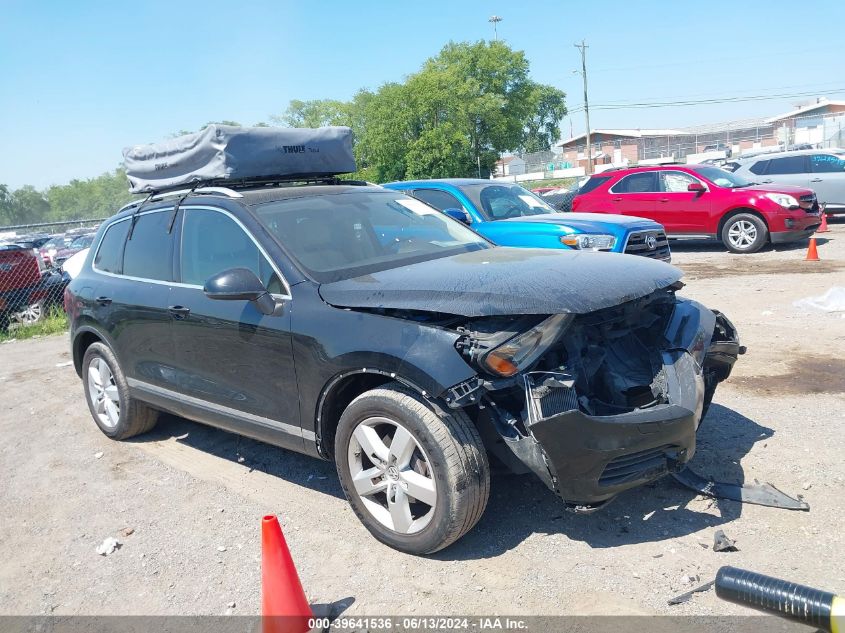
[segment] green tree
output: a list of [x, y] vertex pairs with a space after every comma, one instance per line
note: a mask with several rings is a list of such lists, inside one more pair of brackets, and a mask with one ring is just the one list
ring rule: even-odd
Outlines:
[[327, 99], [323, 100], [292, 100], [283, 114], [279, 116], [272, 116], [270, 120], [288, 127], [313, 128], [338, 125], [349, 125], [351, 104], [343, 101]]
[[551, 86], [540, 84], [533, 84], [531, 98], [531, 115], [527, 121], [523, 146], [524, 152], [537, 152], [550, 150], [553, 143], [559, 139], [560, 135], [559, 123], [567, 113], [565, 102], [565, 93]]

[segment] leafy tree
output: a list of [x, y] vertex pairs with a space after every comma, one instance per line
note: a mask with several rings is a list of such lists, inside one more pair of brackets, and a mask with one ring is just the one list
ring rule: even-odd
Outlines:
[[532, 104], [531, 109], [532, 113], [526, 125], [523, 147], [524, 152], [537, 152], [550, 150], [554, 142], [559, 139], [560, 133], [559, 123], [567, 112], [565, 104], [565, 93], [551, 86], [539, 84], [533, 84], [531, 98]]
[[280, 116], [270, 117], [275, 122], [290, 127], [313, 128], [337, 125], [348, 125], [351, 104], [336, 100], [327, 99], [323, 100], [310, 100], [306, 101], [292, 100], [284, 113]]

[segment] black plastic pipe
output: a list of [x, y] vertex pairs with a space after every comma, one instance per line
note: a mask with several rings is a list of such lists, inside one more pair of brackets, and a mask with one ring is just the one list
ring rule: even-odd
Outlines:
[[715, 582], [716, 595], [721, 599], [793, 620], [833, 633], [845, 633], [845, 600], [832, 593], [752, 572], [728, 566], [724, 566], [718, 570]]

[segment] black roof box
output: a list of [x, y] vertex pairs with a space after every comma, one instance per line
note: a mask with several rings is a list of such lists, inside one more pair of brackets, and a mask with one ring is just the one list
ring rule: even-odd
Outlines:
[[352, 172], [356, 170], [352, 147], [352, 133], [349, 127], [297, 128], [246, 127], [212, 124], [198, 132], [177, 137], [156, 144], [140, 145], [124, 149], [124, 162], [132, 193], [154, 193], [197, 183], [234, 181], [239, 182], [317, 178]]

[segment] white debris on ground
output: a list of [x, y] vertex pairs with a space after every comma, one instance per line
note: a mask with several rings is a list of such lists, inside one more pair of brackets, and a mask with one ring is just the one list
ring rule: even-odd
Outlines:
[[107, 537], [100, 545], [96, 547], [96, 552], [102, 556], [108, 555], [112, 553], [121, 546], [120, 541], [113, 537]]
[[72, 360], [71, 361], [61, 362], [54, 365], [58, 368], [68, 367], [74, 364]]
[[815, 297], [809, 297], [795, 301], [793, 305], [798, 308], [815, 311], [832, 312], [842, 312], [845, 319], [845, 287], [841, 286], [833, 286], [825, 294]]

